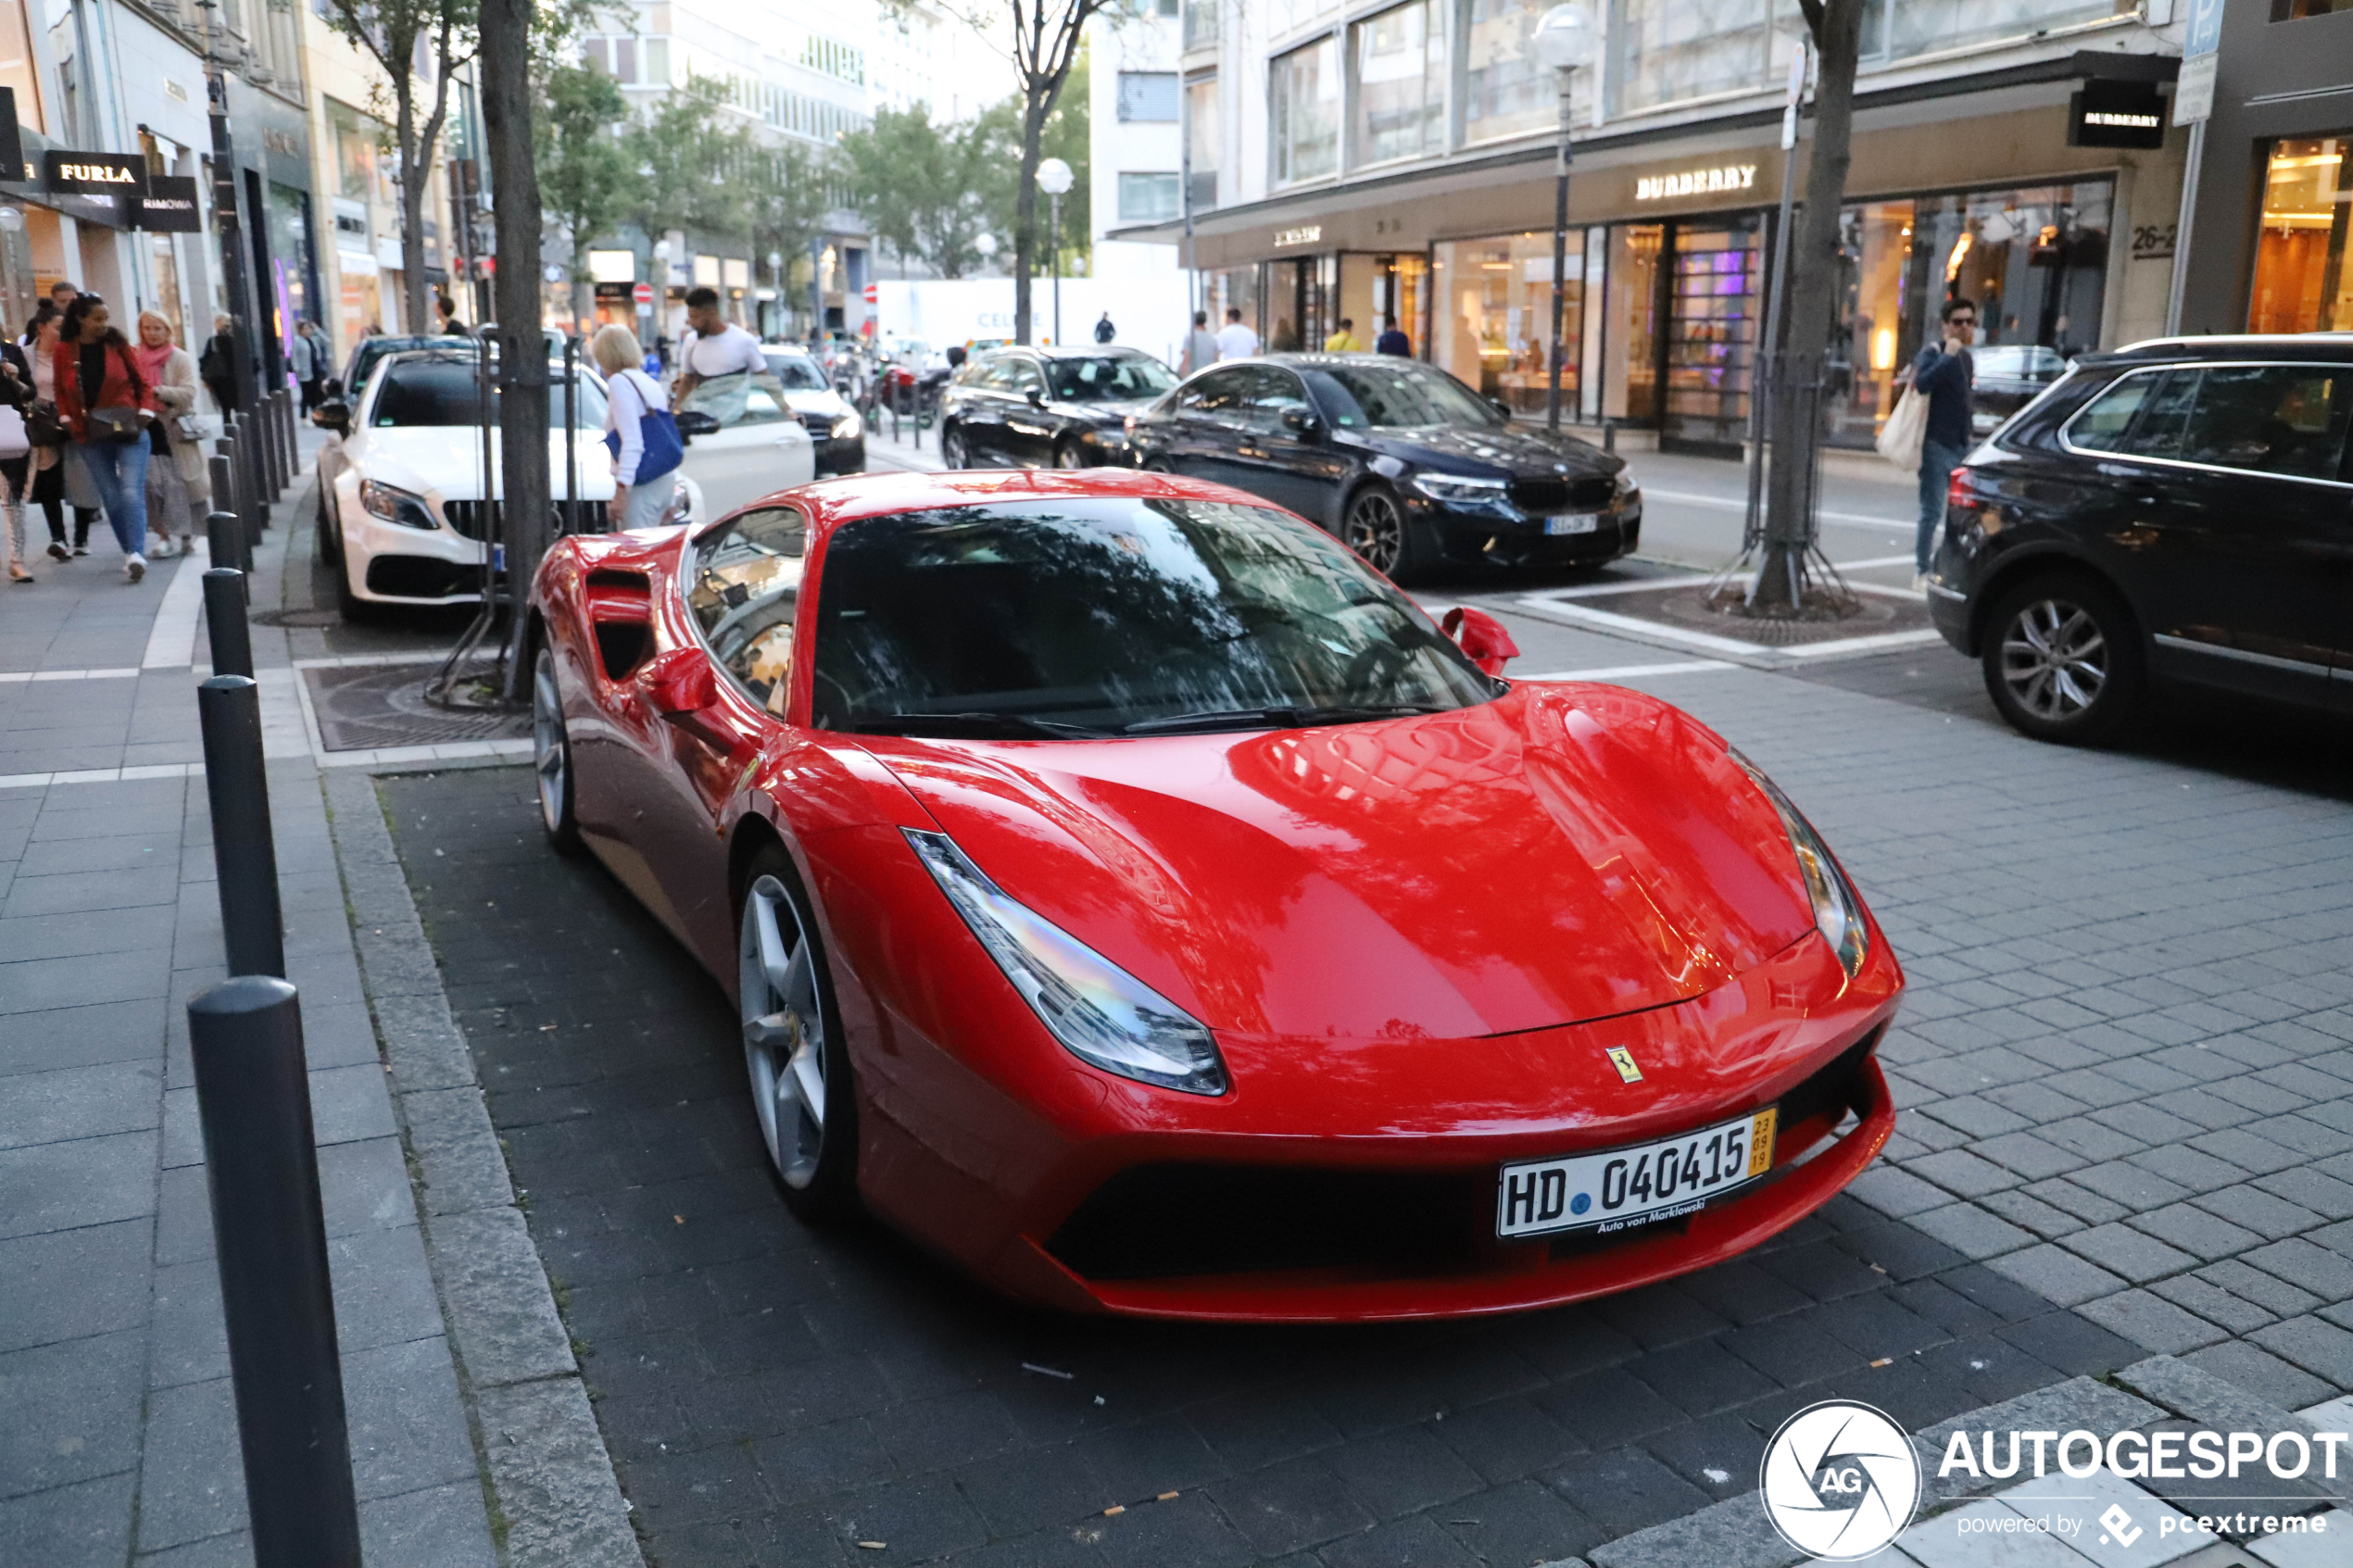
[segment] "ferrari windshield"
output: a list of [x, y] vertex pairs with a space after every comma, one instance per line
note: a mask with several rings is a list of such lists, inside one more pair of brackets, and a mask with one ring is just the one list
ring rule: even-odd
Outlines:
[[1054, 398], [1065, 401], [1126, 400], [1156, 396], [1176, 384], [1175, 376], [1158, 361], [1139, 354], [1109, 354], [1101, 356], [1051, 358], [1045, 362]]
[[1107, 496], [982, 504], [873, 518], [843, 525], [824, 548], [814, 651], [813, 721], [818, 728], [854, 732], [1022, 737], [1277, 728], [1456, 709], [1485, 701], [1499, 690], [1414, 606], [1328, 536], [1286, 513], [1224, 502]]

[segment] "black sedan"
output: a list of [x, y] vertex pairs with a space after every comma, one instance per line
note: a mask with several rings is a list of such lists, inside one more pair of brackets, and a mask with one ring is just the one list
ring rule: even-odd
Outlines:
[[1064, 468], [1129, 466], [1124, 433], [1130, 417], [1176, 385], [1176, 376], [1157, 358], [1130, 349], [1036, 348], [1024, 346], [997, 349], [974, 358], [959, 370], [942, 395], [939, 446], [948, 468]]
[[1135, 420], [1128, 439], [1142, 467], [1222, 482], [1256, 494], [1321, 525], [1392, 579], [1406, 581], [1442, 565], [1598, 563], [1631, 552], [1638, 543], [1642, 498], [1622, 460], [1577, 439], [1521, 424], [1441, 370], [1418, 361], [1375, 355], [1297, 354], [1220, 363], [1190, 378]]
[[1981, 660], [1988, 695], [2013, 726], [2038, 738], [2085, 744], [2113, 738], [2128, 724], [2154, 683], [2179, 682], [2353, 714], [2353, 333], [2159, 340], [2080, 359], [2069, 375], [1976, 450], [1952, 476], [1943, 533], [1926, 588], [1932, 621], [1954, 647]]

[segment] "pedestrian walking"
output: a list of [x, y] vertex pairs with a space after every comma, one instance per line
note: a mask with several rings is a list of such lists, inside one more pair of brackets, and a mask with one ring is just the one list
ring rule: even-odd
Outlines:
[[4, 540], [7, 575], [12, 583], [28, 584], [36, 580], [28, 568], [23, 509], [29, 497], [31, 447], [23, 415], [34, 395], [31, 369], [21, 348], [13, 343], [0, 343], [0, 479], [6, 480], [5, 527], [0, 529], [0, 540]]
[[[35, 397], [26, 409], [27, 438], [31, 447], [32, 500], [42, 508], [51, 541], [47, 552], [61, 563], [87, 554], [88, 534], [99, 515], [97, 496], [82, 466], [69, 457], [69, 434], [58, 413], [56, 366], [63, 313], [52, 300], [44, 300], [27, 327], [22, 348], [31, 364]], [[69, 545], [63, 512], [69, 503], [73, 508], [73, 529]]]
[[1100, 345], [1110, 345], [1115, 340], [1116, 331], [1109, 312], [1105, 309], [1093, 330], [1094, 340]]
[[436, 306], [440, 320], [440, 332], [445, 335], [471, 335], [467, 327], [458, 320], [458, 306], [447, 295], [436, 295]]
[[1179, 372], [1183, 375], [1190, 375], [1215, 362], [1220, 355], [1217, 337], [1208, 329], [1209, 316], [1208, 311], [1196, 311], [1192, 316], [1190, 328], [1186, 334], [1180, 357]]
[[224, 414], [235, 412], [242, 407], [234, 373], [235, 359], [233, 318], [225, 314], [216, 316], [213, 333], [199, 357], [200, 380], [220, 411]]
[[614, 529], [628, 530], [658, 526], [666, 509], [675, 485], [666, 481], [682, 461], [683, 449], [674, 418], [664, 404], [661, 387], [642, 368], [646, 354], [632, 331], [618, 324], [608, 324], [598, 331], [591, 342], [591, 357], [607, 378], [608, 388], [605, 444], [613, 455], [615, 489], [609, 514]]
[[94, 484], [124, 557], [124, 577], [132, 584], [143, 580], [147, 564], [143, 551], [147, 527], [145, 484], [150, 452], [145, 430], [157, 412], [152, 391], [140, 371], [128, 339], [113, 325], [104, 298], [86, 292], [77, 297], [61, 320], [54, 359], [58, 411], [69, 432], [69, 459], [80, 461]]
[[289, 345], [290, 367], [299, 388], [301, 412], [308, 417], [321, 402], [328, 348], [313, 321], [305, 319], [298, 322], [296, 334]]
[[1973, 440], [1973, 360], [1969, 351], [1980, 318], [1974, 302], [1957, 296], [1946, 301], [1942, 308], [1943, 340], [1923, 348], [1912, 365], [1911, 386], [1929, 403], [1919, 474], [1919, 514], [1916, 537], [1916, 589], [1924, 590], [1937, 531], [1944, 520], [1950, 476], [1962, 463]]
[[1411, 343], [1406, 333], [1400, 330], [1395, 315], [1384, 317], [1384, 329], [1376, 339], [1375, 349], [1378, 354], [1410, 358], [1412, 354]]
[[194, 536], [208, 510], [208, 469], [194, 420], [199, 383], [194, 358], [172, 339], [170, 323], [157, 311], [145, 311], [138, 320], [140, 341], [133, 357], [156, 400], [157, 417], [149, 426], [150, 459], [145, 486], [149, 532], [164, 542], [155, 554], [158, 558], [170, 556], [173, 531], [177, 528], [179, 555], [192, 553]]
[[1327, 336], [1323, 345], [1325, 352], [1346, 353], [1360, 353], [1365, 351], [1365, 344], [1353, 333], [1353, 320], [1348, 318], [1341, 318], [1335, 332]]
[[[749, 391], [749, 377], [768, 374], [767, 361], [757, 340], [749, 332], [725, 320], [719, 311], [720, 297], [715, 288], [698, 285], [685, 296], [689, 331], [681, 342], [678, 358], [679, 370], [673, 386], [673, 410], [682, 408], [701, 391], [706, 408], [726, 425], [742, 416], [742, 405], [736, 390]], [[748, 378], [740, 383], [729, 379], [740, 375]]]
[[1255, 332], [1243, 324], [1240, 308], [1229, 307], [1226, 313], [1226, 324], [1215, 335], [1219, 359], [1241, 358], [1254, 356], [1259, 350], [1259, 340]]

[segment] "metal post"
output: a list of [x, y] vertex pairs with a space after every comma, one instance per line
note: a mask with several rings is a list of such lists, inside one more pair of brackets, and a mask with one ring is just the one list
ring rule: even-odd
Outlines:
[[266, 481], [258, 410], [251, 417], [241, 417], [239, 427], [240, 448], [237, 466], [245, 502], [245, 521], [246, 540], [258, 542], [269, 528], [271, 505], [265, 494]]
[[1059, 194], [1050, 193], [1050, 227], [1051, 259], [1053, 333], [1053, 345], [1058, 347], [1063, 344], [1060, 309]]
[[1780, 394], [1779, 331], [1788, 276], [1788, 257], [1793, 226], [1798, 119], [1806, 72], [1807, 52], [1802, 42], [1791, 67], [1780, 134], [1784, 164], [1762, 336], [1752, 362], [1743, 550], [1754, 548], [1762, 539], [1765, 449], [1768, 399]]
[[284, 456], [286, 483], [291, 487], [300, 470], [296, 395], [291, 391], [282, 388], [278, 395], [282, 449]]
[[1554, 234], [1551, 332], [1548, 354], [1547, 433], [1556, 434], [1560, 428], [1560, 403], [1566, 292], [1566, 258], [1569, 207], [1569, 183], [1572, 154], [1570, 137], [1572, 107], [1569, 69], [1562, 69], [1557, 71], [1559, 93], [1559, 144], [1556, 166], [1555, 219]]
[[214, 567], [203, 573], [202, 586], [213, 674], [252, 677], [254, 673], [246, 603], [245, 575], [234, 568]]
[[220, 504], [226, 484], [225, 470], [228, 459], [217, 457], [209, 460], [214, 468], [214, 508], [208, 515], [208, 538], [211, 560], [244, 573], [245, 562], [241, 537], [242, 530], [234, 512], [224, 508]]
[[264, 403], [264, 423], [267, 431], [271, 459], [271, 488], [272, 502], [281, 499], [291, 476], [291, 468], [285, 445], [285, 432], [282, 418], [283, 388], [275, 388], [269, 395]]
[[284, 975], [283, 922], [268, 798], [257, 684], [250, 676], [218, 674], [199, 684], [199, 712], [224, 941], [232, 975]]
[[298, 997], [283, 979], [245, 975], [212, 986], [188, 1003], [191, 1047], [255, 1560], [259, 1568], [356, 1568], [361, 1562], [355, 1493]]
[[250, 445], [252, 485], [254, 495], [265, 512], [274, 499], [275, 460], [271, 452], [270, 415], [268, 395], [264, 392], [258, 395], [251, 418], [245, 421], [243, 427]]
[[[577, 334], [566, 334], [563, 363], [563, 399], [566, 506], [560, 534], [581, 531], [576, 446], [578, 356], [580, 344]], [[614, 530], [623, 520], [612, 516], [608, 508], [607, 532]]]

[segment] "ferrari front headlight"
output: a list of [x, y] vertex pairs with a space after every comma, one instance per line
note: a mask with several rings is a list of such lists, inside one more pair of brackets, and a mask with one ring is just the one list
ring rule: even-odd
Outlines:
[[1126, 971], [1004, 894], [946, 834], [902, 828], [912, 847], [978, 940], [1054, 1037], [1074, 1054], [1095, 1067], [1135, 1081], [1199, 1095], [1222, 1095], [1228, 1085], [1222, 1060], [1208, 1029]]
[[1770, 779], [1736, 749], [1728, 753], [1761, 789], [1783, 822], [1813, 907], [1816, 927], [1831, 946], [1849, 977], [1857, 973], [1868, 953], [1869, 935], [1860, 900], [1819, 834]]

